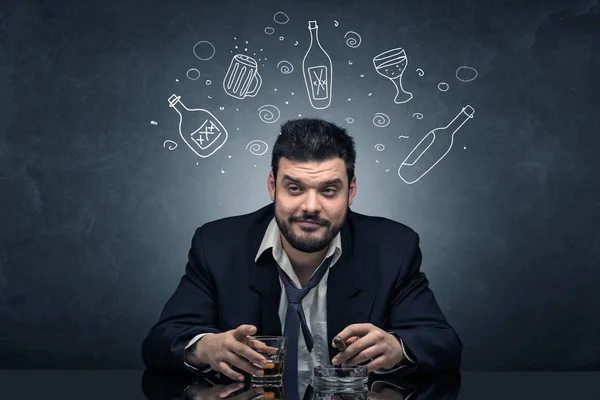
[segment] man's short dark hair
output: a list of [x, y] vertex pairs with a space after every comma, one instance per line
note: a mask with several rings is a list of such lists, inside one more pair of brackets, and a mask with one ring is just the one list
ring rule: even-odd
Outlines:
[[348, 179], [348, 184], [350, 184], [354, 176], [356, 152], [353, 138], [347, 134], [346, 130], [332, 123], [317, 118], [303, 118], [286, 121], [281, 127], [280, 133], [273, 147], [271, 166], [276, 181], [279, 161], [283, 157], [292, 161], [299, 162], [324, 161], [339, 157], [345, 162]]

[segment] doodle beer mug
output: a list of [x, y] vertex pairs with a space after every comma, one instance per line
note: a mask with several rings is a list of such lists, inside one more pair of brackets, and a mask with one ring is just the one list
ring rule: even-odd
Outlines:
[[215, 153], [227, 141], [228, 135], [226, 129], [214, 115], [205, 109], [189, 109], [180, 101], [181, 97], [174, 94], [169, 97], [169, 106], [173, 108], [179, 115], [179, 132], [181, 137], [188, 146], [193, 151], [199, 156], [205, 158]]
[[[255, 59], [249, 56], [242, 54], [237, 54], [232, 59], [230, 65], [223, 82], [223, 87], [226, 93], [231, 96], [239, 99], [243, 99], [248, 96], [253, 97], [257, 94], [262, 84], [262, 79], [258, 71], [258, 65]], [[252, 89], [249, 88], [253, 85]]]

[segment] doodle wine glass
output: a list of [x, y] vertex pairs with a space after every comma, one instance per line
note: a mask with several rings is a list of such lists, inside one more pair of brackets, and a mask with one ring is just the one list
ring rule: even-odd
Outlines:
[[403, 89], [401, 81], [402, 77], [408, 63], [406, 54], [404, 48], [396, 48], [384, 52], [374, 57], [373, 62], [377, 73], [391, 80], [396, 87], [397, 91], [394, 101], [397, 104], [402, 104], [407, 102], [412, 99], [413, 95]]

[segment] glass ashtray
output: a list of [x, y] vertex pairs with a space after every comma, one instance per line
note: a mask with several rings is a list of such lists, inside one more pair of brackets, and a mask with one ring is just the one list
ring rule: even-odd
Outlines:
[[364, 385], [368, 382], [368, 367], [361, 365], [343, 367], [328, 365], [323, 366], [316, 366], [313, 370], [313, 385], [315, 388], [320, 387], [341, 387], [360, 387]]

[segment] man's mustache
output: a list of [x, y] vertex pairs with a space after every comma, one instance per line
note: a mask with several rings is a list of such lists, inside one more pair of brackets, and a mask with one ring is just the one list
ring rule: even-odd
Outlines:
[[309, 222], [319, 224], [325, 226], [329, 226], [329, 221], [321, 219], [317, 216], [306, 215], [302, 217], [295, 217], [293, 216], [289, 218], [290, 222]]

